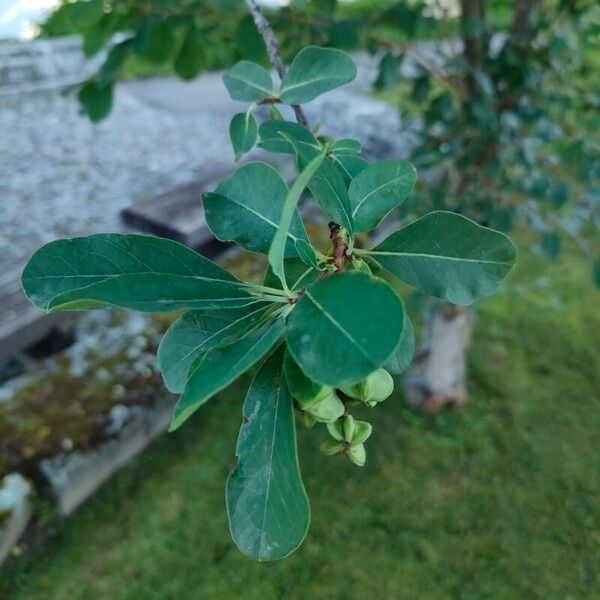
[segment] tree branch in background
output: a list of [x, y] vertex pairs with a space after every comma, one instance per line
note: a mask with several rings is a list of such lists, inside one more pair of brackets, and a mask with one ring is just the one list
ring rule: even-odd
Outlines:
[[[262, 13], [255, 0], [245, 0], [245, 3], [249, 10], [256, 26], [265, 43], [269, 58], [273, 66], [282, 80], [286, 71], [285, 66], [281, 58], [279, 48], [275, 34], [269, 22]], [[304, 112], [299, 105], [292, 105], [298, 123], [308, 128], [308, 121]]]
[[464, 42], [464, 58], [471, 68], [472, 72], [467, 74], [467, 86], [470, 93], [478, 93], [479, 87], [474, 72], [482, 69], [485, 53], [484, 27], [485, 23], [485, 9], [484, 0], [461, 0], [461, 18], [462, 34]]

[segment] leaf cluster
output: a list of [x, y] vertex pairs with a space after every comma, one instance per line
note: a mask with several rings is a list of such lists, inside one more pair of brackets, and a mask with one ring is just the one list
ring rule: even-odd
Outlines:
[[[384, 217], [407, 199], [416, 181], [416, 170], [405, 160], [386, 160], [370, 164], [360, 157], [361, 145], [357, 140], [318, 137], [307, 127], [277, 118], [258, 125], [252, 111], [263, 101], [294, 104], [309, 100], [354, 78], [357, 69], [349, 56], [340, 51], [311, 46], [298, 53], [276, 91], [269, 73], [258, 64], [242, 61], [225, 74], [224, 82], [233, 98], [251, 102], [247, 111], [232, 118], [232, 142], [240, 155], [256, 143], [267, 151], [294, 155], [299, 176], [289, 186], [275, 168], [262, 161], [242, 165], [203, 198], [207, 223], [216, 238], [268, 256], [269, 268], [262, 284], [240, 281], [216, 264], [177, 242], [150, 236], [110, 233], [51, 242], [33, 254], [21, 277], [25, 293], [36, 306], [49, 311], [80, 310], [115, 307], [148, 312], [183, 311], [164, 336], [157, 354], [166, 387], [180, 396], [173, 413], [170, 430], [177, 429], [206, 402], [248, 370], [259, 365], [244, 403], [244, 416], [237, 447], [239, 461], [227, 483], [227, 504], [233, 538], [242, 551], [260, 560], [282, 558], [300, 544], [308, 528], [309, 510], [297, 460], [294, 409], [306, 426], [325, 422], [329, 436], [322, 449], [328, 454], [343, 454], [359, 466], [366, 462], [365, 442], [371, 433], [370, 424], [354, 420], [348, 411], [358, 402], [374, 408], [392, 393], [393, 383], [389, 373], [400, 374], [409, 364], [414, 348], [414, 334], [399, 294], [389, 281], [396, 278], [427, 294], [461, 305], [494, 293], [515, 262], [515, 247], [506, 236], [448, 211], [436, 211], [400, 228], [371, 248], [358, 248], [355, 234], [373, 231]], [[307, 235], [298, 203], [307, 192], [330, 220], [331, 248], [316, 248]], [[240, 137], [238, 127], [242, 118], [244, 134]]]

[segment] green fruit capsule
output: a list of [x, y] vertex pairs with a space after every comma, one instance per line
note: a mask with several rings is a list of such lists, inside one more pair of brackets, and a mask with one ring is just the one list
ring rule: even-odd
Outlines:
[[343, 432], [344, 436], [344, 440], [349, 443], [351, 443], [354, 434], [355, 428], [355, 423], [354, 419], [352, 415], [348, 415], [343, 419], [342, 424]]
[[333, 455], [338, 454], [342, 452], [344, 447], [341, 442], [339, 442], [331, 438], [326, 439], [321, 445], [321, 451], [328, 455]]
[[286, 382], [291, 396], [298, 401], [304, 411], [305, 410], [319, 401], [331, 395], [334, 391], [332, 387], [319, 384], [312, 381], [305, 375], [289, 353], [286, 353], [285, 358], [284, 369]]
[[368, 264], [363, 260], [357, 257], [353, 257], [350, 265], [351, 269], [356, 271], [363, 272], [369, 275], [372, 275], [372, 271]]
[[340, 442], [344, 441], [343, 421], [339, 419], [334, 422], [328, 423], [327, 422], [326, 426], [329, 433], [332, 438], [337, 441]]
[[358, 445], [362, 445], [370, 436], [372, 432], [372, 426], [370, 423], [363, 421], [355, 421], [355, 425], [353, 435], [350, 443], [353, 446]]
[[393, 391], [394, 385], [392, 376], [384, 369], [380, 368], [370, 374], [363, 380], [353, 385], [341, 389], [343, 393], [352, 398], [358, 399], [371, 405], [382, 401], [389, 397]]
[[300, 417], [300, 420], [302, 424], [306, 429], [310, 429], [315, 425], [317, 421], [312, 415], [307, 412], [303, 412]]
[[361, 467], [365, 465], [366, 459], [366, 452], [365, 448], [363, 444], [358, 444], [352, 446], [347, 449], [346, 453], [349, 459], [356, 465]]
[[344, 413], [345, 410], [344, 405], [335, 392], [331, 392], [329, 395], [312, 403], [308, 406], [304, 407], [305, 412], [311, 415], [315, 420], [324, 423], [328, 423], [333, 422], [340, 418]]

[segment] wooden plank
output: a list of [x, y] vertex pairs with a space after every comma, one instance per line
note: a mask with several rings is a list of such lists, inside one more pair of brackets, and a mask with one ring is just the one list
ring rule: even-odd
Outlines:
[[[207, 227], [200, 195], [205, 191], [213, 190], [232, 170], [228, 168], [214, 171], [209, 175], [194, 181], [183, 184], [151, 198], [136, 203], [121, 211], [121, 217], [128, 226], [141, 231], [176, 240], [200, 251], [204, 254], [213, 255], [222, 249], [222, 244], [217, 241]], [[273, 157], [261, 152], [257, 157], [273, 165], [287, 181], [293, 178], [295, 173], [293, 161], [286, 157]]]
[[206, 178], [183, 184], [156, 196], [139, 202], [121, 211], [121, 217], [128, 226], [144, 232], [175, 240], [194, 248], [202, 248], [214, 239], [206, 224], [204, 213], [200, 199], [203, 191], [214, 188], [230, 171], [223, 169]]
[[13, 269], [0, 275], [0, 323], [0, 360], [4, 360], [19, 353], [47, 335], [53, 327], [66, 318], [63, 313], [46, 314], [28, 301], [21, 288], [20, 281], [20, 276], [26, 260]]

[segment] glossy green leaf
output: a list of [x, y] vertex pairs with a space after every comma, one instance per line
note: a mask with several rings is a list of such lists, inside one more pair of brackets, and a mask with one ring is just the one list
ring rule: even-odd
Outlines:
[[188, 30], [174, 62], [174, 69], [177, 75], [185, 80], [190, 80], [196, 77], [202, 70], [206, 68], [207, 60], [205, 49], [205, 36], [195, 27], [191, 26]]
[[308, 287], [289, 316], [287, 342], [289, 351], [304, 373], [314, 382], [338, 387], [359, 381], [384, 363], [398, 343], [403, 325], [403, 311], [401, 301], [386, 283], [359, 272], [345, 272], [335, 274]]
[[302, 482], [297, 455], [295, 423], [291, 399], [286, 387], [282, 372], [283, 350], [278, 350], [264, 363], [253, 380], [245, 400], [243, 409], [244, 421], [240, 429], [236, 450], [239, 462], [228, 478], [226, 489], [227, 508], [231, 534], [238, 548], [245, 554], [257, 560], [274, 560], [284, 558], [301, 544], [308, 529], [310, 518], [309, 502]]
[[296, 123], [277, 119], [263, 122], [259, 129], [259, 133], [260, 139], [259, 146], [269, 152], [294, 154], [296, 150], [290, 139], [301, 146], [307, 145], [313, 148], [316, 152], [320, 151], [319, 143], [310, 131], [301, 125]]
[[[287, 185], [277, 170], [264, 162], [251, 162], [240, 167], [228, 178], [220, 183], [214, 193], [203, 194], [203, 201], [207, 224], [218, 239], [224, 241], [234, 241], [247, 250], [264, 253], [268, 252], [278, 227], [282, 212], [282, 206], [288, 192]], [[296, 256], [294, 244], [296, 239], [306, 239], [306, 234], [298, 209], [293, 214], [291, 225], [287, 234], [287, 241], [285, 249], [286, 256]]]
[[437, 211], [429, 214], [395, 232], [368, 253], [382, 266], [396, 276], [422, 291], [456, 304], [467, 305], [479, 298], [492, 294], [514, 265], [516, 256], [516, 249], [508, 237], [496, 231], [483, 227], [460, 215], [444, 211]]
[[288, 389], [293, 398], [302, 404], [308, 404], [318, 399], [325, 397], [335, 390], [330, 386], [325, 386], [312, 381], [304, 374], [289, 352], [286, 352], [284, 363], [284, 371]]
[[252, 112], [247, 111], [243, 113], [239, 113], [234, 116], [231, 121], [229, 131], [236, 160], [237, 160], [245, 153], [252, 149], [256, 141], [258, 133], [258, 126], [255, 118]]
[[201, 406], [218, 392], [226, 387], [261, 359], [278, 341], [284, 330], [284, 324], [283, 319], [279, 318], [246, 335], [241, 339], [227, 346], [219, 347], [197, 357], [191, 365], [187, 383], [184, 392], [175, 407], [169, 430], [173, 431], [179, 427]]
[[356, 155], [361, 153], [362, 147], [359, 141], [352, 139], [340, 139], [335, 141], [331, 148], [332, 152], [337, 155]]
[[385, 160], [369, 165], [358, 173], [352, 181], [348, 190], [355, 230], [359, 232], [365, 232], [374, 229], [386, 214], [405, 200], [413, 189], [416, 179], [416, 172], [414, 168], [408, 161], [398, 160]]
[[34, 253], [23, 271], [22, 284], [26, 295], [36, 306], [48, 310], [78, 310], [111, 305], [148, 312], [160, 312], [184, 308], [242, 306], [256, 301], [237, 279], [210, 261], [183, 245], [171, 240], [150, 236], [112, 233], [55, 241], [45, 245]]
[[351, 81], [357, 76], [356, 66], [348, 54], [336, 49], [310, 46], [301, 50], [293, 61], [282, 81], [280, 97], [282, 102], [289, 104], [300, 104], [308, 102], [328, 91]]
[[[305, 287], [314, 281], [319, 276], [321, 272], [309, 266], [299, 258], [290, 258], [285, 260], [285, 271], [287, 284], [290, 290], [296, 290]], [[265, 275], [263, 283], [265, 286], [278, 289], [283, 289], [281, 282], [269, 267]]]
[[232, 99], [242, 101], [255, 101], [267, 97], [273, 97], [272, 84], [271, 77], [267, 70], [255, 63], [242, 60], [223, 76], [224, 83]]
[[352, 180], [369, 165], [365, 160], [358, 156], [352, 155], [341, 155], [334, 155], [333, 158], [335, 164], [341, 172], [346, 183], [349, 186]]
[[245, 334], [265, 317], [265, 303], [244, 307], [218, 310], [210, 309], [197, 309], [186, 312], [173, 323], [162, 339], [157, 352], [158, 364], [166, 386], [172, 393], [180, 393], [184, 391], [190, 366], [199, 355], [219, 346], [234, 342]]
[[280, 280], [285, 288], [287, 288], [284, 266], [284, 260], [289, 233], [294, 217], [298, 215], [298, 203], [303, 192], [306, 186], [323, 162], [325, 158], [325, 149], [304, 168], [290, 189], [284, 201], [280, 219], [279, 226], [273, 238], [268, 254], [269, 263], [272, 271]]
[[389, 372], [396, 375], [403, 373], [407, 369], [411, 362], [414, 354], [415, 346], [415, 337], [412, 323], [405, 311], [404, 316], [404, 324], [400, 340], [392, 353], [385, 362], [383, 366]]
[[[307, 185], [319, 205], [329, 218], [339, 224], [352, 234], [353, 226], [350, 203], [347, 188], [341, 171], [330, 158], [326, 158]], [[318, 154], [318, 150], [307, 145], [296, 145], [299, 169], [304, 169]]]
[[298, 239], [295, 243], [296, 251], [299, 257], [305, 264], [314, 268], [315, 269], [319, 269], [319, 263], [314, 249], [309, 243], [302, 239]]

